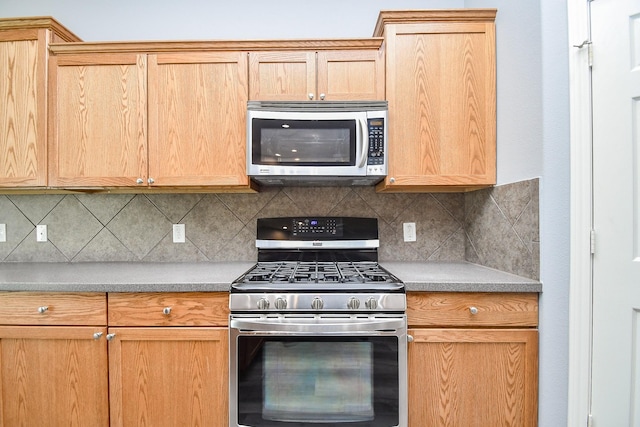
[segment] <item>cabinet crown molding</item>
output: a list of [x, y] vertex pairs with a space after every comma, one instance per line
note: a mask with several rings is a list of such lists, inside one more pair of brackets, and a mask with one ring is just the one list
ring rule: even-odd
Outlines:
[[300, 39], [278, 40], [221, 40], [199, 41], [141, 41], [64, 43], [51, 43], [50, 51], [56, 55], [83, 53], [102, 53], [106, 52], [129, 53], [157, 53], [178, 51], [183, 52], [222, 51], [259, 51], [266, 50], [270, 51], [285, 50], [345, 50], [368, 49], [379, 49], [384, 41], [381, 37], [374, 38], [340, 39]]
[[0, 18], [0, 31], [26, 29], [47, 29], [55, 32], [58, 37], [64, 41], [69, 42], [80, 42], [82, 40], [72, 32], [52, 17], [48, 16], [41, 16], [37, 17]]
[[384, 10], [380, 11], [373, 35], [375, 37], [382, 37], [384, 34], [384, 28], [386, 24], [402, 23], [435, 22], [460, 21], [469, 22], [475, 21], [480, 22], [494, 22], [498, 10], [493, 8], [491, 9], [452, 9], [430, 10]]

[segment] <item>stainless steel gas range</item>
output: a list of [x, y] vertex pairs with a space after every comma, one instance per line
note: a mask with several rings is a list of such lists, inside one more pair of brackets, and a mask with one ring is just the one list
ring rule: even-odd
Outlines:
[[407, 426], [407, 345], [405, 284], [378, 264], [378, 226], [376, 218], [332, 217], [287, 217], [258, 219], [257, 227], [258, 263], [231, 285], [230, 300], [230, 426], [267, 427], [331, 426], [378, 427]]

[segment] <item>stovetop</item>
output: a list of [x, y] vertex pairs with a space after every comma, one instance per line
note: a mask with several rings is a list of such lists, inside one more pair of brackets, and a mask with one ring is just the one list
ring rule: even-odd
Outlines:
[[314, 292], [340, 291], [349, 292], [365, 291], [370, 292], [382, 291], [391, 292], [404, 290], [404, 285], [399, 279], [384, 269], [376, 262], [363, 261], [351, 262], [321, 262], [305, 261], [301, 262], [281, 261], [273, 262], [259, 262], [251, 269], [233, 283], [231, 287], [232, 291], [263, 291], [281, 292], [285, 291]]
[[272, 313], [371, 313], [404, 312], [406, 305], [404, 284], [396, 277], [377, 264], [377, 250], [379, 246], [377, 219], [352, 217], [284, 217], [258, 219], [256, 246], [258, 250], [257, 264], [231, 284], [230, 309], [232, 313], [249, 312], [261, 315]]

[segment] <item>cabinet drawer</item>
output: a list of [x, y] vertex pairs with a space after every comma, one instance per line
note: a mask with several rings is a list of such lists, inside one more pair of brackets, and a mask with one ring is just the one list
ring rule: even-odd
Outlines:
[[0, 292], [0, 324], [11, 325], [106, 325], [107, 317], [106, 295], [102, 293], [70, 293], [48, 292]]
[[224, 292], [200, 292], [191, 292], [187, 293], [108, 293], [108, 318], [110, 326], [226, 326], [228, 322], [228, 293]]
[[410, 292], [407, 296], [407, 313], [409, 326], [440, 326], [463, 327], [511, 327], [515, 326], [534, 327], [538, 325], [538, 295], [534, 293], [488, 293]]

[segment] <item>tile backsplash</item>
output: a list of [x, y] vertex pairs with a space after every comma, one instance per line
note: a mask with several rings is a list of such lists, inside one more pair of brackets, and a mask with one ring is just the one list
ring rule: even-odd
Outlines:
[[[0, 242], [0, 262], [73, 262], [106, 261], [161, 262], [254, 261], [257, 256], [255, 245], [256, 219], [260, 217], [309, 215], [378, 217], [381, 245], [378, 258], [383, 261], [465, 260], [538, 280], [539, 274], [538, 178], [468, 193], [428, 193], [378, 194], [370, 187], [269, 187], [256, 194], [77, 194], [55, 195], [0, 195], [0, 223], [6, 224], [7, 242]], [[403, 222], [416, 222], [417, 242], [403, 242]], [[185, 224], [186, 243], [172, 243], [172, 224]], [[37, 224], [46, 224], [48, 228], [48, 242], [36, 242], [35, 229]]]

